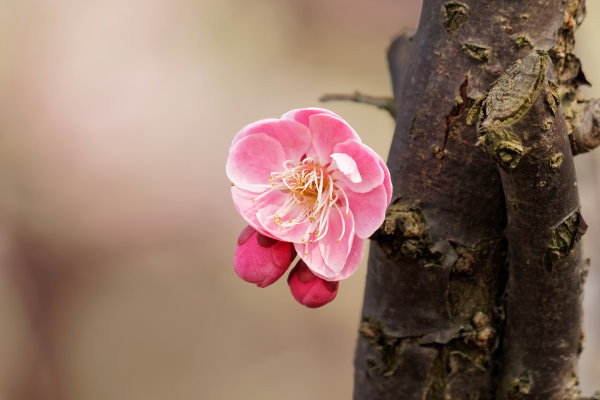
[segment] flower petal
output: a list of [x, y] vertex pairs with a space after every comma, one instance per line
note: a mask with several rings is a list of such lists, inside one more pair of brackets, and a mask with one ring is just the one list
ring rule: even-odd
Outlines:
[[347, 215], [332, 208], [329, 215], [328, 228], [326, 235], [318, 241], [319, 247], [325, 263], [330, 269], [338, 274], [343, 270], [354, 236], [355, 229], [353, 216], [351, 210]]
[[292, 160], [299, 161], [302, 157], [309, 149], [312, 143], [312, 139], [311, 134], [307, 126], [295, 121], [290, 120], [270, 119], [265, 119], [250, 124], [245, 127], [234, 137], [232, 146], [247, 136], [258, 133], [263, 133], [276, 140], [282, 145], [287, 160]]
[[294, 243], [295, 249], [300, 258], [306, 263], [314, 274], [323, 279], [328, 280], [332, 280], [338, 274], [329, 268], [325, 263], [319, 247], [318, 242], [311, 242], [307, 243]]
[[388, 169], [386, 164], [383, 160], [379, 159], [379, 164], [384, 173], [384, 177], [383, 184], [385, 188], [387, 196], [387, 205], [389, 206], [392, 197], [393, 191], [393, 189], [391, 181], [389, 169]]
[[231, 147], [226, 166], [227, 177], [236, 185], [248, 190], [257, 191], [262, 187], [269, 185], [270, 173], [283, 170], [283, 164], [286, 159], [283, 148], [279, 142], [266, 134], [260, 133], [247, 136], [239, 141]]
[[289, 120], [299, 122], [309, 128], [309, 120], [310, 116], [317, 114], [327, 114], [341, 119], [341, 117], [329, 110], [321, 108], [316, 108], [312, 107], [314, 108], [295, 109], [288, 112], [282, 115], [281, 119], [285, 120]]
[[330, 162], [330, 154], [336, 152], [336, 153], [344, 151], [334, 151], [334, 148], [341, 143], [346, 141], [352, 139], [360, 143], [360, 139], [355, 131], [341, 118], [327, 114], [314, 114], [309, 117], [309, 127], [313, 138], [312, 145], [319, 162], [324, 165]]
[[301, 258], [309, 267], [313, 273], [323, 279], [330, 281], [338, 280], [338, 276], [343, 269], [350, 249], [351, 241], [354, 237], [354, 223], [351, 211], [347, 216], [343, 213], [338, 213], [337, 210], [332, 210], [329, 218], [327, 231], [324, 237], [314, 242], [310, 241], [306, 244], [300, 243], [295, 243], [296, 251]]
[[[297, 224], [293, 224], [293, 221], [297, 219], [302, 210], [297, 204], [290, 194], [280, 192], [285, 198], [269, 203], [263, 203], [262, 207], [257, 212], [256, 217], [261, 225], [270, 235], [280, 240], [291, 242], [300, 242], [306, 237], [309, 226], [309, 222]], [[280, 224], [286, 222], [293, 225], [289, 227], [284, 227]], [[291, 202], [292, 206], [288, 206]], [[275, 218], [276, 214], [279, 218]]]
[[336, 178], [342, 177], [344, 182], [344, 186], [357, 193], [365, 193], [370, 191], [379, 185], [383, 185], [384, 173], [380, 164], [381, 158], [371, 149], [367, 146], [353, 139], [337, 144], [333, 152], [346, 154], [354, 160], [358, 168], [362, 181], [360, 182], [354, 182], [348, 179], [344, 173], [337, 174]]
[[350, 181], [354, 183], [358, 183], [362, 181], [362, 178], [359, 171], [355, 161], [349, 155], [342, 153], [332, 153], [331, 156], [335, 163], [335, 165]]
[[363, 257], [364, 249], [364, 239], [354, 236], [351, 249], [343, 269], [340, 274], [335, 278], [338, 280], [342, 280], [347, 278], [351, 276], [356, 270], [360, 265]]
[[388, 205], [387, 198], [387, 194], [385, 186], [381, 185], [366, 193], [357, 193], [350, 190], [345, 191], [349, 203], [349, 207], [353, 214], [355, 225], [355, 232], [358, 237], [365, 239], [371, 236], [381, 225], [385, 218], [385, 213]]
[[283, 203], [287, 197], [286, 195], [278, 191], [273, 191], [259, 198], [259, 194], [242, 189], [236, 186], [232, 186], [231, 189], [233, 201], [236, 208], [241, 217], [253, 228], [262, 234], [269, 237], [277, 239], [277, 238], [266, 231], [259, 221], [256, 215], [259, 210], [267, 204], [278, 203], [284, 204]]

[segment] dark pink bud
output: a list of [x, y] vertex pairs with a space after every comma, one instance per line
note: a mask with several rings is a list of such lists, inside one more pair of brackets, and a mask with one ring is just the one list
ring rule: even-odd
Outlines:
[[271, 284], [281, 277], [289, 267], [296, 255], [293, 244], [292, 243], [279, 241], [268, 237], [261, 234], [249, 226], [240, 233], [234, 259], [234, 267], [235, 271], [240, 278], [248, 282], [253, 283], [260, 287], [265, 287]]
[[333, 300], [336, 296], [338, 289], [339, 281], [326, 281], [314, 275], [304, 262], [300, 260], [290, 273], [288, 277], [288, 284], [294, 298], [300, 303], [310, 308], [315, 308], [323, 306]]

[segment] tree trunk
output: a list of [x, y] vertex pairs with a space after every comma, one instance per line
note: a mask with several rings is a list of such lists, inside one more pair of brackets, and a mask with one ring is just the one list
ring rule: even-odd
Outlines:
[[574, 31], [584, 16], [583, 0], [495, 1], [476, 0], [460, 1], [424, 0], [418, 32], [413, 37], [401, 36], [393, 42], [388, 52], [397, 116], [388, 164], [394, 186], [394, 196], [385, 221], [371, 245], [361, 327], [355, 361], [354, 399], [457, 399], [577, 399], [576, 360], [580, 350], [582, 269], [578, 240], [586, 228], [580, 215], [571, 151], [584, 152], [598, 145], [598, 104], [577, 99], [576, 87], [586, 82], [578, 59], [573, 55]]

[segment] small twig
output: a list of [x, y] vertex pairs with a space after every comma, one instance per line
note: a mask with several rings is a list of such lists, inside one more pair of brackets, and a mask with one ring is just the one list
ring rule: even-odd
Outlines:
[[325, 94], [318, 99], [322, 102], [335, 101], [350, 101], [359, 103], [372, 105], [388, 112], [392, 117], [395, 120], [397, 113], [394, 103], [394, 99], [391, 97], [366, 95], [356, 90], [353, 94]]

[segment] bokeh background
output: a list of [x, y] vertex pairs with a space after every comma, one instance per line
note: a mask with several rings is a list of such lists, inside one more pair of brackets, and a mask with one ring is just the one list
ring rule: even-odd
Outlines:
[[[324, 93], [360, 91], [384, 95], [391, 94], [384, 49], [397, 33], [417, 28], [420, 0], [349, 1], [345, 0], [103, 0], [3, 1], [0, 10], [0, 399], [116, 400], [121, 399], [350, 399], [352, 388], [352, 363], [366, 271], [364, 267], [342, 284], [336, 301], [318, 310], [307, 310], [293, 301], [284, 280], [264, 290], [238, 280], [231, 268], [236, 239], [244, 224], [234, 211], [224, 167], [231, 138], [243, 125], [261, 118], [276, 117], [293, 108], [319, 105], [317, 98]], [[592, 266], [585, 293], [586, 344], [580, 367], [582, 386], [588, 394], [600, 385], [600, 318], [597, 311], [600, 298], [600, 215], [597, 209], [600, 197], [599, 152], [577, 158], [582, 209], [590, 227], [584, 241]], [[332, 103], [326, 105], [347, 119], [369, 145], [385, 157], [393, 132], [393, 121], [384, 112], [357, 104]], [[576, 39], [588, 79], [600, 88], [600, 54], [596, 51], [600, 28], [600, 3], [588, 0], [588, 16]], [[600, 96], [600, 89], [592, 88], [587, 94]]]

